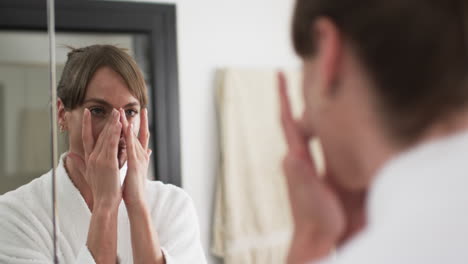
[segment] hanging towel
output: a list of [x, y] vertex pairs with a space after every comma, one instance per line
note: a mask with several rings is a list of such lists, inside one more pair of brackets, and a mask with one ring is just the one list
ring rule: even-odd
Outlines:
[[[281, 162], [286, 150], [279, 118], [279, 100], [277, 90], [277, 70], [223, 69], [217, 72], [217, 98], [218, 102], [222, 160], [217, 185], [214, 219], [212, 253], [224, 259], [225, 264], [266, 264], [285, 263], [293, 228], [287, 193], [286, 182], [282, 172]], [[286, 73], [294, 113], [297, 117], [302, 111], [302, 99], [300, 85], [300, 74], [296, 72]]]

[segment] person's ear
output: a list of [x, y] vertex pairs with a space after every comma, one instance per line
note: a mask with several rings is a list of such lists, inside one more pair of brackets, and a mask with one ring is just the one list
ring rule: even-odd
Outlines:
[[334, 22], [328, 18], [323, 17], [317, 19], [313, 27], [313, 34], [315, 35], [317, 52], [317, 63], [318, 76], [320, 76], [320, 86], [319, 96], [326, 100], [326, 99], [334, 96], [337, 91], [339, 84], [339, 74], [342, 57], [343, 40], [339, 30]]
[[63, 132], [68, 129], [67, 118], [67, 112], [63, 103], [61, 99], [59, 98], [57, 101], [57, 119], [60, 132]]

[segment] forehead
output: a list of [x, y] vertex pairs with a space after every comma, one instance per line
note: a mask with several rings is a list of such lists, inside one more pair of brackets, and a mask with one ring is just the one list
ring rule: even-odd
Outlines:
[[124, 79], [115, 71], [108, 67], [102, 67], [95, 72], [92, 78], [88, 84], [86, 91], [85, 100], [90, 98], [94, 98], [99, 99], [106, 101], [115, 107], [120, 107], [118, 106], [134, 102], [138, 102], [138, 99], [133, 96], [130, 91]]

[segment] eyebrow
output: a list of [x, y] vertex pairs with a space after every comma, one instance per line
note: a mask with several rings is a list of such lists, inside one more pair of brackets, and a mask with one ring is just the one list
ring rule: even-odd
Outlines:
[[[104, 105], [111, 108], [114, 108], [111, 104], [106, 101], [102, 99], [94, 98], [89, 98], [84, 101], [83, 104], [90, 103], [96, 103]], [[134, 106], [138, 106], [141, 105], [137, 102], [131, 102], [122, 107], [123, 108]]]

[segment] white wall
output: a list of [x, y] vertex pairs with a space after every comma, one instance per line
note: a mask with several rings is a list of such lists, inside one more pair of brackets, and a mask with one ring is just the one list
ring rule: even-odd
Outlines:
[[[193, 198], [199, 214], [203, 243], [208, 253], [211, 239], [211, 226], [215, 179], [217, 175], [219, 156], [219, 150], [217, 142], [217, 128], [215, 108], [213, 79], [215, 70], [220, 67], [230, 66], [251, 67], [292, 67], [297, 64], [289, 42], [289, 20], [293, 0], [252, 0], [248, 1], [236, 0], [225, 1], [215, 0], [187, 0], [178, 2], [178, 19], [181, 121], [182, 134], [183, 176], [184, 187]], [[209, 257], [210, 264], [215, 260]]]
[[[199, 215], [202, 239], [207, 254], [212, 236], [210, 232], [215, 179], [217, 174], [217, 166], [219, 159], [219, 151], [217, 141], [216, 119], [213, 82], [215, 70], [220, 67], [232, 66], [247, 67], [291, 68], [296, 67], [298, 63], [291, 48], [289, 31], [293, 0], [169, 0], [163, 1], [149, 0], [155, 2], [177, 3], [177, 8], [179, 67], [181, 119], [182, 161], [183, 181], [184, 187], [193, 199]], [[209, 263], [216, 263], [215, 259], [208, 254]]]
[[[211, 226], [215, 179], [217, 174], [219, 155], [213, 81], [215, 70], [220, 67], [232, 66], [247, 67], [295, 67], [297, 63], [290, 44], [289, 29], [293, 0], [183, 0], [177, 1], [179, 67], [181, 116], [182, 164], [184, 187], [194, 200], [199, 216], [201, 228], [202, 239], [206, 252], [209, 252], [211, 237]], [[208, 254], [209, 263], [215, 263], [215, 259]]]

